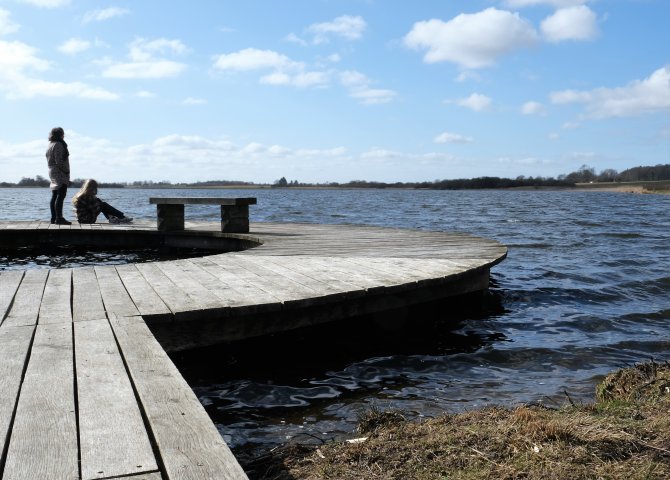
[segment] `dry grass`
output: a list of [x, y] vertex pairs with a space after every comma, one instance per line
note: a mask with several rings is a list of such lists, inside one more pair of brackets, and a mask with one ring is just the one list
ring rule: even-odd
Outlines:
[[670, 479], [670, 364], [647, 363], [610, 374], [597, 389], [597, 403], [589, 405], [569, 406], [556, 410], [535, 406], [522, 406], [514, 409], [495, 407], [440, 417], [422, 422], [408, 421], [398, 412], [371, 411], [362, 416], [360, 435], [368, 438], [362, 443], [331, 443], [318, 448], [293, 446], [285, 448], [269, 462], [249, 466], [250, 478], [258, 480], [321, 479], [359, 480], [364, 479], [432, 480], [443, 479]]

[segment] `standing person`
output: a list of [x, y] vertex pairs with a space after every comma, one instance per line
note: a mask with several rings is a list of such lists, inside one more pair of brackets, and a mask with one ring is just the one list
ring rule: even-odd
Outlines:
[[46, 156], [49, 170], [50, 186], [52, 193], [50, 205], [51, 215], [51, 224], [65, 225], [69, 225], [72, 223], [63, 218], [62, 208], [70, 180], [69, 152], [67, 145], [64, 140], [64, 130], [60, 127], [56, 127], [51, 130], [49, 137], [50, 143], [46, 152]]
[[98, 216], [101, 212], [106, 217], [109, 222], [114, 224], [125, 223], [131, 223], [133, 219], [130, 217], [126, 217], [123, 213], [97, 197], [98, 185], [95, 179], [88, 179], [83, 184], [80, 190], [74, 195], [72, 201], [79, 224], [87, 223], [85, 224], [95, 223]]

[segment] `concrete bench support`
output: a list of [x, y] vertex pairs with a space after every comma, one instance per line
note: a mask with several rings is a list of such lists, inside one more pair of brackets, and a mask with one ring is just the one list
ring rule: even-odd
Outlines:
[[149, 202], [157, 205], [157, 227], [159, 231], [175, 231], [184, 230], [184, 213], [186, 204], [204, 204], [221, 205], [221, 231], [231, 233], [249, 233], [249, 205], [258, 203], [255, 197], [238, 198], [196, 197], [178, 197], [174, 198], [152, 197]]

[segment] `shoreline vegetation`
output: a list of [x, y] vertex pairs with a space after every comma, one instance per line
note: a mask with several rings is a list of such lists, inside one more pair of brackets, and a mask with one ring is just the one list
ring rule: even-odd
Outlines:
[[[303, 183], [296, 180], [288, 181], [284, 176], [272, 184], [259, 184], [251, 182], [226, 180], [214, 180], [185, 183], [175, 183], [164, 181], [98, 182], [101, 188], [203, 189], [253, 189], [276, 188], [311, 189], [411, 189], [444, 190], [503, 189], [512, 190], [586, 190], [609, 191], [632, 193], [670, 193], [670, 164], [645, 167], [636, 167], [619, 172], [609, 168], [597, 174], [592, 167], [584, 165], [577, 171], [556, 177], [530, 177], [520, 176], [515, 178], [485, 177], [466, 179], [436, 180], [432, 182], [397, 182], [391, 183], [360, 180], [354, 180], [344, 183], [331, 182], [321, 183]], [[48, 187], [50, 181], [39, 175], [34, 178], [23, 177], [18, 183], [0, 182], [0, 187], [10, 188], [21, 187]], [[71, 183], [71, 188], [80, 188], [85, 179], [74, 179]]]
[[575, 404], [566, 391], [566, 405], [557, 409], [538, 404], [513, 407], [490, 407], [423, 420], [408, 420], [402, 412], [373, 409], [360, 415], [358, 431], [352, 439], [313, 445], [287, 444], [263, 456], [243, 463], [251, 480], [376, 479], [438, 480], [445, 479], [518, 479], [537, 480], [550, 478], [563, 479], [670, 479], [670, 362], [658, 364], [654, 360], [610, 373], [596, 388], [596, 401], [589, 404]]

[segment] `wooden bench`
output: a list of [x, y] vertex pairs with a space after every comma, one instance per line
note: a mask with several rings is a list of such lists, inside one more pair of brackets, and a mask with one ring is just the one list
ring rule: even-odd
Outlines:
[[232, 233], [249, 233], [249, 205], [256, 204], [258, 200], [254, 197], [234, 198], [200, 197], [150, 197], [150, 204], [157, 204], [157, 227], [159, 231], [175, 231], [184, 230], [184, 205], [198, 205], [209, 204], [221, 206], [221, 231]]

